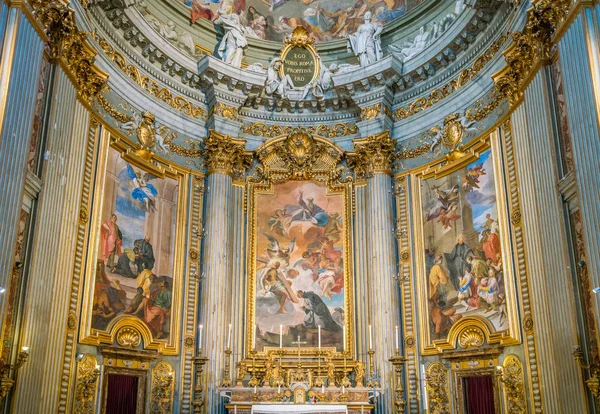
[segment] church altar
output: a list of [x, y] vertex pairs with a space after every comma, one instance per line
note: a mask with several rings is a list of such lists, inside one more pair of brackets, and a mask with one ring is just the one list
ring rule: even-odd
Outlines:
[[371, 413], [375, 406], [371, 402], [373, 389], [363, 388], [347, 388], [335, 387], [309, 390], [305, 392], [305, 387], [290, 386], [289, 388], [260, 387], [256, 389], [249, 387], [236, 387], [221, 391], [221, 395], [230, 400], [225, 404], [226, 412], [230, 414], [260, 414], [283, 413], [309, 413], [358, 414]]
[[267, 414], [290, 413], [310, 413], [312, 414], [319, 413], [348, 414], [347, 406], [343, 405], [311, 405], [307, 406], [297, 405], [274, 404], [264, 405], [252, 406], [251, 414]]

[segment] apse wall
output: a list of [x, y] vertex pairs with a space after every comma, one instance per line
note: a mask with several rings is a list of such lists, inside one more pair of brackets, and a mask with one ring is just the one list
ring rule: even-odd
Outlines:
[[[371, 408], [378, 412], [464, 412], [466, 377], [490, 377], [495, 412], [590, 412], [597, 407], [598, 307], [593, 289], [598, 285], [598, 96], [598, 7], [595, 2], [483, 0], [361, 3], [344, 12], [343, 1], [317, 5], [260, 7], [270, 32], [260, 40], [260, 18], [249, 19], [250, 2], [234, 12], [243, 22], [247, 42], [240, 68], [225, 62], [217, 52], [223, 35], [215, 22], [203, 17], [189, 25], [194, 2], [125, 0], [4, 2], [1, 10], [0, 141], [1, 189], [13, 196], [0, 199], [0, 278], [3, 327], [2, 360], [13, 365], [2, 377], [16, 382], [1, 397], [6, 412], [104, 412], [111, 375], [136, 377], [139, 410], [153, 412], [248, 412], [252, 403], [282, 402], [281, 386], [273, 368], [291, 373], [301, 361], [311, 380], [283, 382], [284, 391], [302, 382], [319, 402], [344, 403], [352, 413]], [[264, 312], [266, 275], [277, 260], [287, 273], [289, 302], [300, 289], [293, 273], [314, 272], [317, 295], [337, 318], [321, 344], [321, 328], [310, 327]], [[314, 55], [319, 75], [330, 71], [331, 81], [273, 94], [268, 83], [283, 74], [271, 64], [293, 46]], [[357, 30], [367, 11], [380, 11], [382, 57], [372, 64], [361, 67], [343, 31], [333, 34], [339, 21]], [[323, 233], [313, 240], [304, 233], [292, 237], [294, 221]], [[217, 17], [223, 3], [201, 6]], [[294, 219], [297, 210], [311, 211], [311, 218]], [[321, 276], [331, 270], [331, 284]]]

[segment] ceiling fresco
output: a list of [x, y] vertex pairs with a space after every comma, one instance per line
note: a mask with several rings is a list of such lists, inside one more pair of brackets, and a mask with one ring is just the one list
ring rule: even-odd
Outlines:
[[327, 41], [344, 37], [355, 32], [359, 25], [363, 23], [363, 15], [370, 10], [375, 20], [382, 24], [390, 22], [400, 17], [413, 8], [428, 0], [262, 0], [162, 0], [164, 1], [184, 4], [190, 10], [190, 23], [194, 25], [200, 18], [215, 22], [223, 14], [235, 13], [239, 15], [239, 19], [243, 26], [247, 37], [265, 40], [280, 41], [297, 26], [304, 26], [317, 41]]

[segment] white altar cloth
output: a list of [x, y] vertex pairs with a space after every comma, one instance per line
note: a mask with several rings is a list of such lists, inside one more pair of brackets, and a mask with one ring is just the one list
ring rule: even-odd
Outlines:
[[287, 404], [271, 404], [267, 405], [260, 404], [258, 405], [253, 405], [251, 412], [253, 414], [268, 414], [291, 413], [308, 413], [312, 414], [327, 413], [347, 413], [347, 406], [343, 405], [317, 404], [307, 404], [303, 405]]

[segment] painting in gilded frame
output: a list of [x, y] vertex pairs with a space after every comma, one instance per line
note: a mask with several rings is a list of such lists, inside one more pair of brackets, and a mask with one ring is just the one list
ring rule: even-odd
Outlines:
[[416, 183], [414, 190], [415, 232], [417, 255], [418, 293], [421, 312], [421, 328], [426, 339], [423, 347], [425, 352], [455, 348], [456, 336], [463, 328], [471, 324], [476, 325], [485, 333], [489, 343], [500, 342], [504, 344], [518, 342], [516, 324], [516, 310], [513, 275], [513, 267], [508, 250], [510, 246], [506, 204], [503, 192], [501, 166], [495, 151], [487, 142], [452, 169], [444, 168], [432, 173], [431, 167], [414, 176]]
[[299, 339], [303, 348], [318, 348], [318, 326], [321, 326], [321, 347], [338, 352], [344, 351], [343, 339], [343, 328], [349, 329], [348, 312], [351, 295], [351, 285], [346, 257], [347, 249], [347, 195], [344, 191], [331, 193], [325, 184], [311, 181], [290, 181], [272, 185], [270, 191], [256, 191], [254, 197], [254, 220], [252, 232], [254, 251], [251, 265], [253, 270], [250, 282], [251, 290], [250, 325], [248, 338], [250, 342], [256, 329], [256, 351], [260, 353], [280, 346], [280, 335], [283, 348], [295, 348]]
[[93, 203], [93, 218], [88, 245], [87, 286], [84, 307], [85, 326], [82, 343], [112, 343], [119, 328], [129, 325], [134, 327], [142, 334], [145, 348], [162, 350], [166, 353], [177, 353], [179, 308], [176, 304], [180, 302], [182, 262], [182, 226], [185, 210], [185, 175], [172, 169], [141, 162], [134, 156], [129, 154], [118, 141], [113, 145], [106, 144], [100, 153], [105, 155], [99, 163], [96, 190]]

